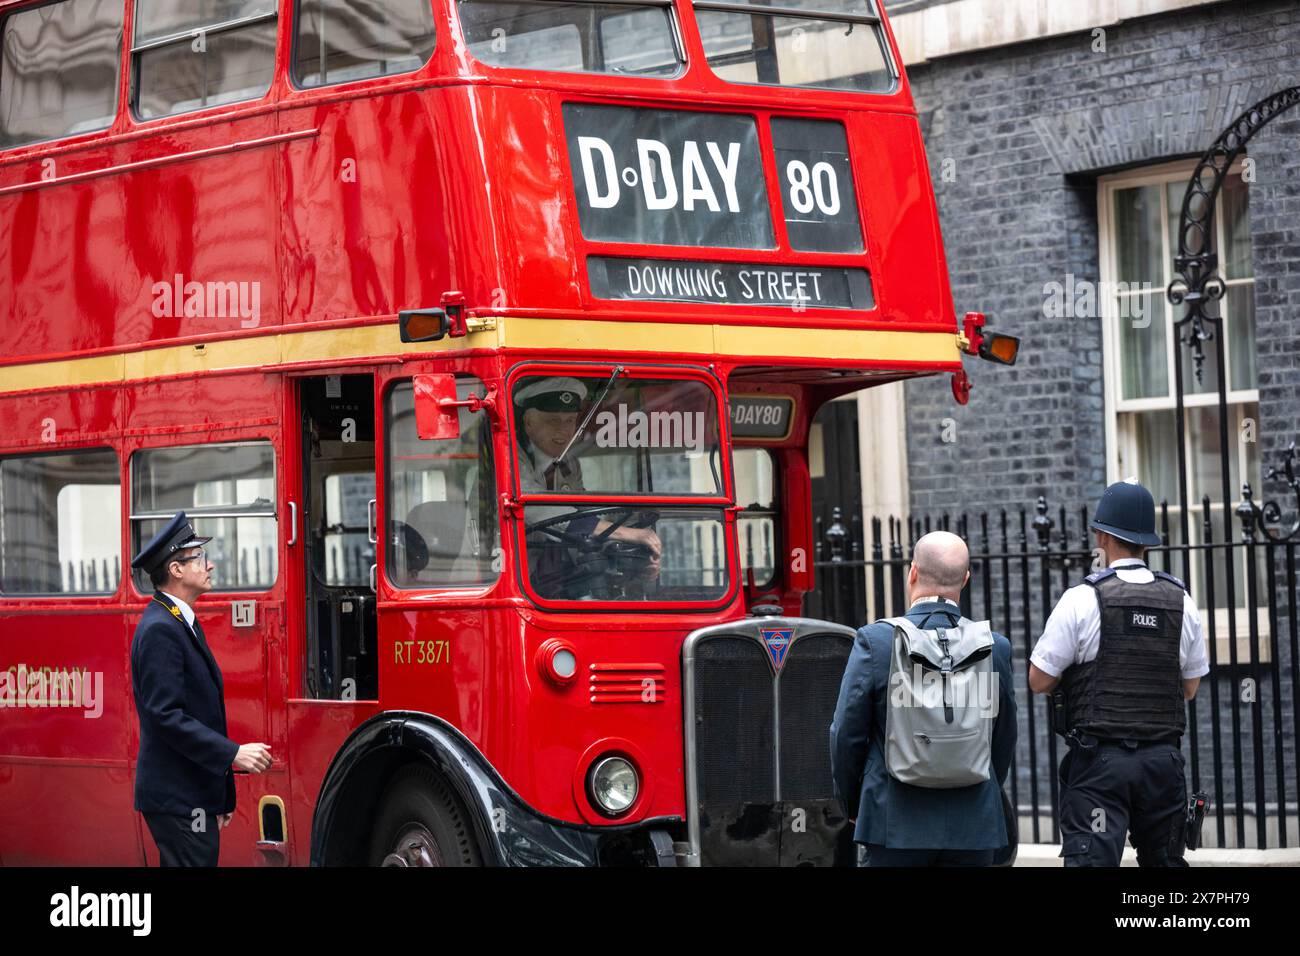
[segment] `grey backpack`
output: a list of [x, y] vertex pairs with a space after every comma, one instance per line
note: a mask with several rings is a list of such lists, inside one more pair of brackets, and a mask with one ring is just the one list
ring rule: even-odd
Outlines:
[[894, 628], [889, 677], [885, 735], [885, 764], [891, 776], [903, 783], [924, 788], [952, 788], [970, 786], [990, 779], [991, 734], [998, 707], [997, 676], [992, 667], [993, 639], [989, 621], [975, 622], [961, 617], [956, 627], [922, 630], [906, 618], [886, 619]]

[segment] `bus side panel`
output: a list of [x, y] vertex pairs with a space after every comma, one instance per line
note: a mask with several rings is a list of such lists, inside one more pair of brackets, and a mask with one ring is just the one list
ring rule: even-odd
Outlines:
[[489, 154], [490, 181], [496, 184], [495, 196], [501, 254], [476, 277], [494, 280], [501, 290], [480, 285], [473, 287], [480, 301], [504, 298], [503, 305], [577, 309], [582, 305], [579, 274], [585, 271], [585, 261], [575, 248], [574, 235], [579, 229], [570, 212], [571, 180], [565, 135], [554, 93], [546, 91], [481, 87], [466, 92], [475, 97], [474, 113], [480, 115], [483, 128], [496, 130], [503, 146]]
[[[272, 374], [250, 373], [144, 382], [127, 390], [124, 395], [124, 411], [128, 435], [148, 435], [146, 444], [151, 447], [173, 444], [197, 444], [230, 441], [229, 432], [253, 427], [264, 437], [272, 438], [277, 447], [277, 466], [281, 466], [279, 442], [280, 377]], [[169, 366], [157, 365], [158, 373], [194, 372], [202, 369], [205, 360], [202, 356], [185, 354]], [[172, 435], [185, 435], [184, 441]]]
[[[0, 715], [0, 847], [6, 864], [132, 865], [142, 862], [132, 797], [136, 723], [129, 669], [130, 624], [124, 620], [119, 579], [108, 595], [0, 596], [0, 671], [6, 672], [8, 685]], [[3, 455], [57, 453], [80, 447], [115, 447], [120, 429], [116, 388], [57, 393], [46, 392], [0, 398], [0, 418], [5, 424]], [[32, 674], [76, 671], [82, 684], [38, 689]], [[49, 707], [51, 697], [60, 697], [65, 706]]]
[[503, 653], [513, 656], [514, 648], [497, 634], [493, 625], [500, 622], [503, 612], [461, 607], [440, 607], [430, 600], [422, 608], [381, 606], [379, 614], [380, 693], [385, 710], [409, 710], [437, 715], [458, 729], [494, 763], [499, 753], [485, 734], [497, 733], [503, 742], [517, 738], [520, 729], [511, 722], [518, 700], [526, 699], [526, 688], [515, 686], [510, 677], [516, 670], [497, 656]]
[[[286, 324], [391, 314], [402, 309], [439, 306], [442, 293], [460, 286], [479, 270], [463, 260], [457, 235], [483, 241], [473, 225], [485, 221], [471, 191], [461, 190], [456, 203], [445, 202], [456, 181], [450, 171], [468, 150], [465, 140], [452, 134], [444, 122], [446, 91], [432, 90], [337, 102], [284, 111], [280, 120], [282, 132], [319, 128], [319, 136], [289, 143], [284, 149], [282, 236], [284, 245]], [[392, 161], [409, 155], [414, 163]], [[482, 174], [467, 181], [483, 182]]]
[[[134, 709], [127, 653], [129, 634], [117, 607], [92, 611], [64, 610], [0, 613], [0, 648], [12, 687], [24, 670], [28, 690], [21, 706], [6, 706], [0, 728], [0, 840], [6, 865], [133, 865], [141, 862], [133, 808]], [[79, 706], [27, 706], [33, 699], [31, 671], [49, 670], [90, 674], [91, 682]]]
[[873, 112], [848, 115], [851, 141], [866, 147], [853, 150], [854, 174], [874, 269], [873, 281], [881, 319], [890, 322], [934, 325], [956, 331], [956, 325], [938, 216], [918, 121], [914, 116]]
[[286, 800], [291, 848], [290, 865], [307, 866], [310, 862], [312, 828], [316, 804], [324, 778], [332, 760], [355, 728], [379, 712], [381, 707], [373, 702], [352, 702], [296, 699], [288, 702], [289, 763], [291, 768], [291, 800]]
[[[221, 334], [280, 324], [275, 245], [279, 206], [277, 180], [278, 146], [257, 144], [275, 131], [274, 116], [262, 116], [168, 132], [101, 149], [56, 153], [48, 157], [57, 180], [0, 198], [0, 270], [9, 294], [0, 299], [0, 356], [36, 356], [207, 333]], [[0, 170], [0, 186], [42, 183], [44, 167], [35, 162]], [[105, 173], [80, 182], [57, 182], [59, 178], [96, 171]], [[214, 149], [219, 152], [195, 158], [196, 152]], [[146, 164], [130, 170], [113, 171], [129, 164]]]

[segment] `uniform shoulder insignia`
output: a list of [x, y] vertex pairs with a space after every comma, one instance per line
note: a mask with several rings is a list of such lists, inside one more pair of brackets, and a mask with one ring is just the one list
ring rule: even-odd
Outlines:
[[1106, 568], [1089, 575], [1083, 580], [1090, 585], [1095, 585], [1108, 578], [1116, 574], [1115, 569], [1111, 568]]
[[1154, 571], [1154, 577], [1165, 580], [1177, 585], [1181, 589], [1186, 592], [1188, 589], [1186, 583], [1177, 577], [1164, 571]]
[[168, 604], [153, 597], [153, 601], [163, 607], [173, 615], [176, 619], [181, 620], [182, 618], [182, 613], [179, 607], [173, 604]]

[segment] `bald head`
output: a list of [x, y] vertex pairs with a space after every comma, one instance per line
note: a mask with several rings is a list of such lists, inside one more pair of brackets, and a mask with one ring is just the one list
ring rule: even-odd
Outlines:
[[917, 541], [912, 555], [917, 575], [916, 585], [917, 591], [922, 594], [936, 594], [956, 600], [965, 584], [969, 567], [969, 551], [965, 542], [957, 535], [944, 531], [935, 531], [925, 535]]

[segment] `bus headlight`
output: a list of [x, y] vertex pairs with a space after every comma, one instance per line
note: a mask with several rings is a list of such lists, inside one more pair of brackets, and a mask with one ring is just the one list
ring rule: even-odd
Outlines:
[[588, 776], [588, 793], [595, 807], [609, 816], [619, 816], [628, 811], [636, 801], [640, 786], [639, 775], [630, 761], [621, 756], [609, 755], [596, 760]]

